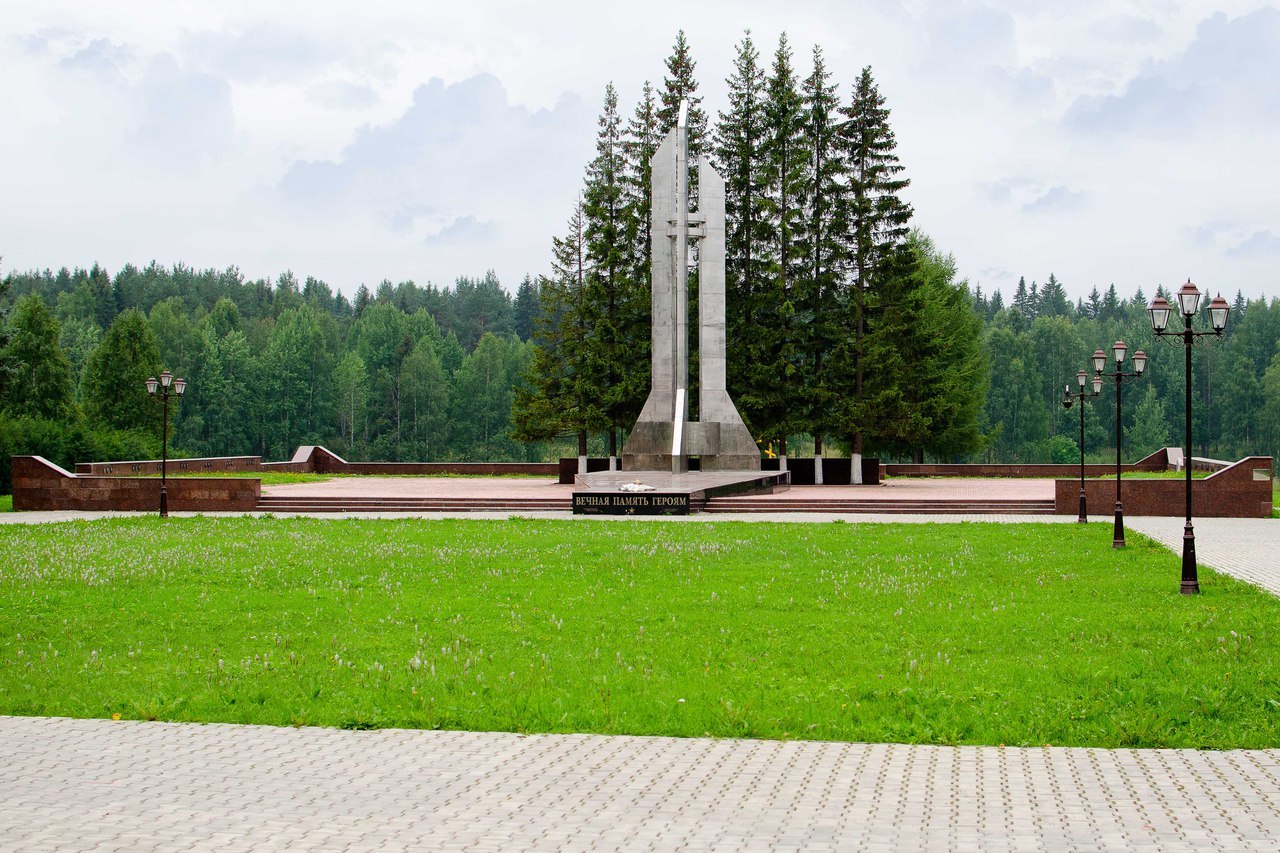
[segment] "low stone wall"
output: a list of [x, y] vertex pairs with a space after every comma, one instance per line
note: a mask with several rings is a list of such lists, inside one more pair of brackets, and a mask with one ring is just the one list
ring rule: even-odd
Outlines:
[[[1192, 480], [1193, 516], [1200, 517], [1270, 518], [1272, 514], [1272, 457], [1248, 457], [1205, 478]], [[1121, 477], [1121, 498], [1124, 514], [1135, 516], [1166, 516], [1179, 517], [1185, 515], [1185, 481], [1181, 479], [1125, 479]], [[1090, 515], [1107, 515], [1113, 512], [1115, 501], [1115, 479], [1085, 480], [1085, 493]], [[1079, 479], [1060, 479], [1055, 482], [1055, 514], [1077, 515], [1080, 486]]]
[[[174, 473], [208, 472], [213, 473], [222, 471], [237, 472], [262, 470], [263, 464], [259, 456], [238, 456], [180, 459], [171, 459], [167, 461], [168, 471]], [[140, 460], [85, 463], [76, 463], [75, 473], [79, 475], [115, 475], [132, 476], [152, 474], [161, 474], [162, 460]]]
[[265, 463], [262, 470], [294, 470], [317, 473], [412, 476], [431, 475], [472, 475], [491, 476], [514, 475], [555, 476], [558, 471], [557, 463], [429, 463], [383, 462], [353, 463], [345, 460], [321, 446], [305, 446], [299, 448], [290, 463]]
[[[13, 461], [13, 508], [17, 511], [53, 510], [125, 510], [158, 511], [161, 481], [153, 477], [102, 476], [73, 474], [39, 456], [14, 456]], [[205, 478], [184, 477], [167, 479], [168, 508], [172, 511], [251, 511], [257, 505], [261, 492], [260, 480], [248, 478]]]
[[[881, 466], [886, 476], [918, 477], [991, 477], [1050, 478], [1079, 476], [1080, 464], [928, 464], [888, 463]], [[1136, 462], [1121, 465], [1121, 472], [1146, 471], [1164, 471], [1169, 469], [1168, 453], [1164, 448]], [[1085, 477], [1098, 477], [1115, 473], [1115, 464], [1085, 464]]]

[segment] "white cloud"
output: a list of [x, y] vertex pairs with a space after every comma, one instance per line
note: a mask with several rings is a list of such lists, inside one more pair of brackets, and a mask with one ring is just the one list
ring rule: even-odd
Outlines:
[[346, 288], [385, 277], [443, 283], [493, 267], [508, 286], [548, 265], [550, 236], [561, 233], [592, 148], [603, 88], [612, 79], [628, 115], [645, 78], [659, 85], [677, 26], [686, 27], [708, 112], [721, 110], [735, 45], [748, 26], [766, 61], [786, 29], [802, 75], [818, 42], [844, 99], [860, 68], [870, 63], [889, 105], [918, 223], [986, 290], [1057, 273], [1074, 297], [1115, 280], [1122, 293], [1191, 275], [1252, 293], [1279, 291], [1274, 253], [1280, 174], [1272, 149], [1280, 109], [1280, 11], [1252, 0], [1215, 0], [1215, 15], [1193, 0], [818, 2], [653, 3], [647, 8], [573, 0], [404, 5], [393, 0], [264, 4], [256, 0], [184, 3], [45, 1], [12, 5], [0, 19], [0, 108], [7, 124], [0, 138], [0, 250], [10, 268], [158, 260], [221, 267], [236, 263], [253, 277], [291, 268]]

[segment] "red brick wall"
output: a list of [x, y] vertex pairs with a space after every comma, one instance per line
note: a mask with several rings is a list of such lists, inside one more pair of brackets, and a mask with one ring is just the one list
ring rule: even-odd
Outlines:
[[[1219, 517], [1270, 518], [1272, 514], [1272, 457], [1249, 457], [1206, 478], [1192, 480], [1193, 515], [1197, 517]], [[1121, 477], [1121, 498], [1124, 514], [1136, 516], [1183, 516], [1185, 512], [1185, 481], [1181, 479], [1125, 479]], [[1113, 479], [1085, 480], [1086, 501], [1090, 515], [1112, 514], [1115, 502], [1115, 483]], [[1055, 510], [1056, 514], [1073, 515], [1078, 512], [1079, 480], [1059, 480], [1055, 484]]]
[[[15, 510], [127, 510], [158, 511], [161, 481], [156, 478], [74, 475], [38, 456], [14, 456], [13, 461], [13, 505]], [[244, 478], [198, 478], [182, 477], [167, 480], [168, 508], [172, 511], [247, 511], [255, 508], [261, 493], [260, 480]]]

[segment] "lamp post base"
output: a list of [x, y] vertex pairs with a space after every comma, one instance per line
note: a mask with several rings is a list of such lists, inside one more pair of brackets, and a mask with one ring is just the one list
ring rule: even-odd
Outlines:
[[1087, 518], [1086, 497], [1084, 489], [1082, 488], [1079, 495], [1079, 504], [1078, 523], [1087, 523]]
[[1119, 549], [1125, 547], [1123, 516], [1122, 507], [1118, 501], [1115, 505], [1113, 544], [1113, 548]]
[[1182, 595], [1195, 595], [1200, 593], [1198, 579], [1194, 532], [1192, 524], [1188, 519], [1184, 529], [1182, 561], [1182, 576], [1180, 590]]

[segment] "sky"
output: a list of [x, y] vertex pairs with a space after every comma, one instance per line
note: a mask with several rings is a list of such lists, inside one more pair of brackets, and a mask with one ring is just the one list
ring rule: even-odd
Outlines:
[[524, 276], [549, 272], [552, 237], [563, 233], [592, 151], [606, 84], [616, 85], [624, 115], [631, 114], [646, 79], [660, 86], [678, 29], [685, 30], [707, 112], [726, 110], [726, 80], [746, 29], [767, 61], [785, 31], [802, 77], [817, 43], [845, 101], [860, 70], [869, 64], [889, 107], [916, 225], [956, 260], [959, 275], [988, 293], [1056, 275], [1073, 299], [1114, 284], [1122, 297], [1191, 279], [1210, 294], [1280, 297], [1280, 6], [1254, 0], [994, 0], [986, 3], [882, 0], [611, 3], [602, 0], [521, 2], [177, 0], [0, 0], [0, 272], [101, 264], [113, 273], [127, 262], [239, 268], [250, 279], [288, 271], [321, 279], [347, 294], [384, 279], [441, 285], [492, 269], [511, 291]]

